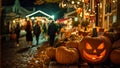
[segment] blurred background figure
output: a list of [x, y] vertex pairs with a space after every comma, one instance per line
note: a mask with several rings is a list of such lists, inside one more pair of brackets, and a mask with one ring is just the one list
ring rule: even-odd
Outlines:
[[33, 41], [32, 34], [32, 26], [30, 20], [29, 21], [28, 19], [27, 24], [25, 28], [26, 34], [26, 41], [28, 42], [28, 46], [29, 44], [31, 48], [32, 46], [32, 39]]
[[55, 38], [57, 32], [57, 28], [58, 29], [56, 24], [55, 24], [53, 20], [49, 25], [48, 27], [48, 31], [49, 41], [50, 46], [53, 46]]
[[43, 26], [42, 30], [43, 28], [43, 32], [45, 40], [49, 39], [48, 38], [47, 34], [48, 30], [48, 26], [47, 23], [44, 23]]
[[41, 32], [41, 28], [39, 24], [41, 24], [37, 21], [34, 27], [33, 28], [33, 32], [36, 38], [36, 45], [40, 44], [39, 43], [39, 37]]
[[16, 28], [15, 28], [16, 40], [17, 46], [19, 46], [19, 42], [20, 32], [21, 28], [19, 23], [18, 21]]

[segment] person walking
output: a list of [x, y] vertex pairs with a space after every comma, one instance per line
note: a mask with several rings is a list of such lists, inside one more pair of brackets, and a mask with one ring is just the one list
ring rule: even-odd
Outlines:
[[33, 28], [33, 32], [36, 38], [36, 45], [40, 44], [39, 43], [39, 38], [41, 31], [41, 30], [38, 20]]
[[49, 25], [48, 28], [49, 41], [50, 46], [53, 46], [55, 38], [57, 31], [57, 26], [54, 22], [53, 20]]
[[33, 41], [32, 34], [32, 26], [30, 21], [28, 19], [27, 24], [25, 28], [26, 34], [26, 41], [28, 42], [28, 46], [29, 44], [31, 48], [32, 46], [32, 39]]
[[20, 25], [18, 22], [17, 25], [15, 29], [16, 39], [17, 46], [19, 46], [19, 43], [20, 31], [21, 30]]
[[46, 41], [48, 38], [47, 34], [48, 28], [47, 23], [45, 23], [44, 22], [43, 26], [42, 30], [43, 28], [43, 34]]

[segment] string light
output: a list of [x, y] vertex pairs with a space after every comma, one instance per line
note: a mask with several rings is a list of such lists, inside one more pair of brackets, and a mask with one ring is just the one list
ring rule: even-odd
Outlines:
[[[63, 8], [75, 8], [76, 10], [76, 6], [78, 9], [79, 7], [83, 7], [83, 3], [85, 3], [85, 1], [83, 0], [63, 0], [63, 1], [59, 3], [59, 6]], [[87, 2], [86, 5], [88, 4]], [[88, 1], [90, 0], [86, 0]], [[88, 7], [87, 5], [86, 7]]]

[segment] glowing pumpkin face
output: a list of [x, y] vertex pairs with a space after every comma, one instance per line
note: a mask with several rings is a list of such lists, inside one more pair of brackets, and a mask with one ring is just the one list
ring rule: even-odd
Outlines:
[[87, 61], [93, 63], [99, 63], [105, 60], [107, 57], [111, 49], [111, 44], [109, 40], [107, 38], [103, 37], [86, 37], [81, 40], [83, 41], [81, 41], [79, 46], [78, 47], [80, 51], [82, 58]]
[[99, 45], [97, 46], [99, 47], [93, 47], [88, 43], [87, 42], [85, 48], [87, 49], [83, 50], [83, 56], [89, 60], [91, 61], [92, 60], [94, 62], [99, 61], [104, 57], [106, 53], [106, 49], [104, 49], [104, 43], [102, 43]]

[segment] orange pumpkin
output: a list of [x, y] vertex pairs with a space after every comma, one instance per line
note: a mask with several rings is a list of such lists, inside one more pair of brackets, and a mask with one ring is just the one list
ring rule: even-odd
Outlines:
[[85, 3], [88, 3], [90, 1], [88, 0], [84, 0]]
[[16, 34], [14, 33], [15, 34], [11, 34], [11, 39], [14, 40], [16, 39]]
[[54, 46], [55, 48], [61, 46], [65, 46], [66, 44], [66, 42], [64, 41], [61, 41], [57, 42]]
[[68, 41], [65, 46], [71, 48], [78, 48], [79, 42], [80, 41]]
[[71, 32], [69, 31], [68, 31], [64, 33], [65, 37], [68, 38], [71, 36]]
[[104, 36], [108, 37], [111, 41], [113, 43], [117, 40], [119, 40], [120, 36], [120, 34], [118, 33], [110, 32], [106, 32], [105, 31]]
[[118, 48], [120, 48], [120, 40], [116, 41], [115, 41], [112, 46], [113, 49]]
[[116, 22], [112, 24], [112, 28], [113, 28], [115, 32], [120, 33], [120, 25], [119, 21], [117, 22]]
[[46, 47], [46, 54], [50, 59], [54, 59], [55, 58], [55, 54], [56, 50], [55, 52], [56, 48], [52, 47], [48, 47], [47, 49]]
[[90, 35], [89, 34], [89, 32], [87, 32], [79, 31], [79, 35], [86, 36]]
[[82, 59], [86, 61], [94, 64], [99, 63], [100, 63], [106, 60], [108, 56], [111, 49], [111, 43], [109, 39], [103, 36], [97, 37], [91, 37], [87, 36], [85, 37], [80, 41], [80, 45], [78, 47], [79, 50], [81, 55]]
[[62, 47], [58, 47], [56, 50], [56, 61], [61, 64], [71, 64], [76, 63], [79, 59], [79, 54], [76, 48], [68, 48], [64, 46], [60, 46]]
[[120, 49], [116, 49], [112, 51], [110, 55], [110, 59], [112, 63], [119, 65], [120, 65]]

